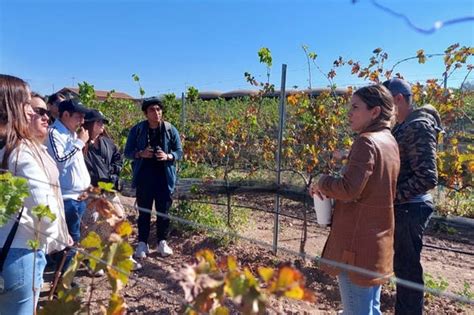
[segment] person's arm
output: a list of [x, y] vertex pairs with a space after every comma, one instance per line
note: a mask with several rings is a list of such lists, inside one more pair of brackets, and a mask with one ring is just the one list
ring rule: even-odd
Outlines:
[[139, 151], [137, 147], [137, 134], [138, 124], [131, 129], [127, 138], [127, 140], [124, 151], [124, 156], [128, 159], [134, 160], [139, 158], [137, 155]]
[[112, 176], [113, 175], [119, 176], [122, 168], [123, 166], [123, 158], [121, 153], [118, 148], [112, 140], [110, 140], [110, 142], [112, 150], [112, 154], [110, 164], [111, 168], [110, 172]]
[[170, 140], [170, 154], [174, 157], [170, 160], [174, 161], [177, 161], [182, 159], [183, 153], [182, 147], [178, 130], [173, 126], [172, 129], [172, 137]]
[[402, 158], [407, 161], [408, 166], [413, 175], [397, 183], [396, 201], [407, 201], [416, 196], [425, 193], [436, 186], [438, 182], [437, 163], [436, 164], [437, 133], [431, 126], [422, 121], [409, 124], [406, 128], [405, 132], [406, 136], [399, 145], [406, 156]]
[[342, 178], [338, 178], [326, 175], [323, 175], [318, 182], [319, 191], [328, 197], [344, 201], [351, 201], [356, 199], [360, 196], [366, 185], [373, 171], [376, 152], [374, 143], [368, 137], [358, 137], [353, 144], [349, 158], [346, 171], [344, 173]]
[[[42, 166], [34, 156], [30, 148], [26, 148], [26, 144], [19, 147], [20, 152], [17, 156], [16, 152], [11, 160], [9, 168], [11, 169], [14, 176], [26, 178], [28, 182], [29, 192], [29, 196], [25, 199], [24, 204], [33, 220], [35, 228], [39, 224], [38, 218], [31, 212], [34, 207], [41, 205], [50, 206], [53, 213], [58, 213], [58, 198], [51, 187], [54, 183], [49, 183], [49, 180]], [[47, 230], [52, 227], [56, 226], [51, 219], [46, 217], [41, 220], [41, 230]]]
[[85, 144], [81, 139], [75, 139], [71, 141], [66, 141], [64, 136], [61, 136], [55, 128], [51, 128], [48, 132], [47, 147], [50, 154], [59, 166], [57, 167], [65, 168], [69, 167], [82, 153], [82, 149]]

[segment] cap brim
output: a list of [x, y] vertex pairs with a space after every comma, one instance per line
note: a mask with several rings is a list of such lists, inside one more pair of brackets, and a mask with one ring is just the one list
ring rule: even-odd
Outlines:
[[105, 118], [97, 117], [92, 117], [94, 118], [86, 119], [85, 118], [85, 122], [89, 122], [102, 121], [106, 124], [109, 124], [109, 120]]
[[83, 113], [81, 114], [86, 114], [90, 112], [91, 110], [84, 106], [78, 105], [76, 105], [74, 109], [74, 112]]

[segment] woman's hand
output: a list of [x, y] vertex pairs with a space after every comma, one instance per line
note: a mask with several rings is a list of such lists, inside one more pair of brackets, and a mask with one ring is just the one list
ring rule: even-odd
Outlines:
[[89, 191], [89, 187], [88, 189], [84, 191], [79, 195], [77, 200], [80, 201], [86, 200], [89, 196], [88, 191]]
[[337, 161], [341, 161], [348, 158], [349, 152], [348, 150], [334, 150], [333, 152], [333, 156]]
[[74, 244], [74, 242], [71, 236], [68, 234], [68, 240], [67, 245], [68, 247], [72, 247]]
[[322, 200], [325, 198], [322, 192], [318, 183], [312, 183], [309, 188], [309, 194], [312, 196], [316, 195], [317, 196]]

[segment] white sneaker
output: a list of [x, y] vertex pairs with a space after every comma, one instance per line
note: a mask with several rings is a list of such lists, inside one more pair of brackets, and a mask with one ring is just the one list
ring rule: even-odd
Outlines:
[[86, 269], [89, 275], [95, 277], [101, 277], [105, 275], [105, 271], [103, 269], [99, 269], [99, 270], [95, 272], [91, 269], [90, 264], [88, 261], [86, 264]]
[[93, 271], [92, 271], [88, 266], [87, 271], [90, 276], [97, 277], [101, 277], [105, 275], [105, 273], [103, 269], [101, 269], [95, 272]]
[[163, 240], [159, 242], [158, 251], [160, 254], [160, 255], [164, 257], [169, 256], [173, 254], [173, 250], [170, 248], [165, 240]]
[[149, 249], [148, 244], [147, 244], [143, 242], [139, 242], [136, 248], [134, 255], [137, 258], [142, 259], [147, 257], [147, 254], [149, 254]]
[[140, 270], [144, 267], [132, 257], [130, 257], [131, 262], [132, 260], [133, 266], [131, 270], [134, 271]]

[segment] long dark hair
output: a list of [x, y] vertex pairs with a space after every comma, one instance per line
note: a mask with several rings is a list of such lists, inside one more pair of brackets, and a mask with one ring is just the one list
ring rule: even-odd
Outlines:
[[24, 106], [28, 104], [30, 98], [28, 84], [20, 78], [8, 75], [0, 74], [0, 139], [4, 144], [5, 151], [1, 165], [4, 169], [8, 168], [8, 159], [12, 151], [19, 146], [22, 139], [31, 139], [31, 134], [29, 129], [29, 125]]
[[[89, 136], [93, 135], [92, 134], [93, 128], [96, 121], [89, 121], [84, 123], [83, 127], [89, 132]], [[109, 134], [104, 126], [103, 132], [97, 137], [97, 140], [99, 140], [103, 137], [105, 137], [110, 138]], [[83, 151], [84, 155], [87, 155], [89, 144], [90, 144], [92, 139], [90, 137], [86, 145], [84, 146]]]

